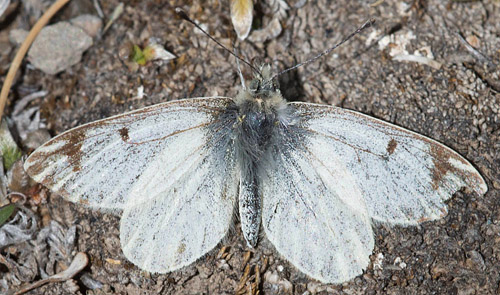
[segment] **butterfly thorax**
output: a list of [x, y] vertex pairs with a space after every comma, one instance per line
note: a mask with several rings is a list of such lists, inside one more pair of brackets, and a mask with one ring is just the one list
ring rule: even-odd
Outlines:
[[238, 113], [237, 118], [238, 121], [235, 125], [237, 137], [237, 147], [240, 153], [244, 153], [253, 162], [259, 162], [268, 145], [274, 129], [279, 123], [286, 107], [286, 103], [281, 94], [275, 81], [270, 78], [270, 68], [267, 66], [263, 66], [261, 75], [252, 80], [248, 88], [241, 91], [234, 99]]

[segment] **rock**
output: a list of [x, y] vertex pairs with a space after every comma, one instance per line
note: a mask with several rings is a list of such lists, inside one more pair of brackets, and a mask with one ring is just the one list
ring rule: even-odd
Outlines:
[[46, 142], [51, 139], [51, 137], [49, 133], [46, 129], [37, 129], [39, 130], [32, 131], [27, 134], [27, 138], [23, 141], [23, 146], [30, 150], [33, 150], [37, 148]]
[[253, 32], [249, 38], [250, 41], [255, 42], [261, 43], [275, 38], [280, 35], [282, 31], [282, 27], [280, 22], [278, 18], [274, 18], [266, 27], [260, 30], [257, 30]]
[[48, 26], [42, 29], [32, 45], [28, 53], [28, 57], [31, 63], [37, 68], [48, 74], [55, 74], [62, 71], [79, 62], [83, 52], [93, 44], [92, 38], [84, 32], [84, 30], [67, 22], [61, 22]]
[[70, 23], [84, 30], [89, 36], [93, 38], [97, 36], [100, 32], [102, 27], [102, 21], [99, 17], [89, 14], [84, 14], [79, 16], [78, 16], [70, 20]]
[[9, 38], [10, 42], [16, 45], [20, 45], [25, 39], [27, 36], [29, 32], [23, 29], [12, 29], [9, 34]]

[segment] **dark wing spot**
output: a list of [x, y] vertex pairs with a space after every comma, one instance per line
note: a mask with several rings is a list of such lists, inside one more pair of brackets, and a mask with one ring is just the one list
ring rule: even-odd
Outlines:
[[88, 205], [90, 204], [88, 200], [86, 199], [82, 199], [84, 198], [80, 199], [79, 198], [78, 203], [79, 203], [83, 205], [89, 206]]
[[124, 128], [119, 129], [119, 132], [121, 137], [124, 142], [127, 142], [129, 139], [129, 132], [127, 127], [122, 127]]
[[397, 143], [394, 139], [391, 138], [388, 144], [386, 149], [389, 155], [392, 155], [398, 144]]
[[435, 144], [430, 144], [430, 152], [433, 160], [434, 168], [432, 172], [433, 173], [432, 178], [432, 186], [434, 190], [438, 189], [442, 180], [445, 176], [447, 172], [454, 168], [449, 164], [448, 160], [450, 156], [446, 151], [446, 150], [439, 146]]
[[[61, 141], [65, 144], [58, 149], [50, 152], [34, 152], [31, 157], [30, 162], [36, 163], [30, 167], [29, 172], [30, 175], [37, 175], [42, 173], [46, 167], [47, 159], [57, 159], [60, 155], [64, 155], [68, 157], [68, 165], [72, 170], [74, 172], [79, 172], [81, 169], [81, 159], [82, 155], [81, 148], [85, 137], [85, 131], [78, 129], [69, 132], [59, 137], [52, 140], [49, 144], [56, 144]], [[55, 182], [53, 175], [48, 175], [41, 181], [45, 186], [49, 186]]]
[[449, 159], [452, 158], [456, 161], [460, 161], [464, 166], [469, 164], [461, 157], [456, 155], [449, 151], [444, 147], [437, 144], [430, 144], [430, 151], [433, 161], [434, 166], [432, 178], [432, 185], [433, 189], [437, 190], [446, 174], [450, 172], [458, 176], [470, 185], [474, 183], [473, 179], [474, 180], [478, 181], [477, 178], [478, 178], [477, 173], [471, 173], [467, 171], [457, 168], [450, 164]]
[[85, 137], [85, 133], [80, 130], [75, 130], [74, 132], [70, 132], [68, 135], [69, 138], [68, 143], [61, 151], [63, 154], [67, 155], [70, 160], [73, 172], [77, 172], [81, 170], [80, 164], [82, 155], [81, 148], [83, 144]]
[[417, 221], [417, 223], [421, 223], [431, 220], [431, 218], [423, 216], [424, 217], [420, 217]]

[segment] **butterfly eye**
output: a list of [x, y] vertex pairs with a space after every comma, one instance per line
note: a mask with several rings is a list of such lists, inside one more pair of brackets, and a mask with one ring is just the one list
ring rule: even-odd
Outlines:
[[257, 79], [255, 79], [251, 81], [249, 88], [250, 91], [254, 93], [258, 92], [260, 89], [260, 81]]
[[280, 86], [278, 80], [276, 79], [274, 80], [273, 81], [273, 89], [275, 90], [279, 89]]

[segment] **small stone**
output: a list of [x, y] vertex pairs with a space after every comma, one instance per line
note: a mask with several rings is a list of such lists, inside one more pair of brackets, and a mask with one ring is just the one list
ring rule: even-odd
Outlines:
[[72, 279], [70, 279], [64, 282], [64, 288], [69, 292], [73, 294], [75, 294], [79, 291], [79, 287], [76, 281]]
[[275, 18], [264, 28], [260, 30], [254, 31], [249, 38], [249, 40], [258, 43], [262, 43], [268, 40], [274, 39], [275, 38], [280, 35], [282, 31], [282, 27], [278, 19], [276, 18]]
[[467, 287], [463, 288], [458, 288], [457, 293], [457, 295], [472, 295], [477, 294], [475, 289], [472, 287]]
[[430, 273], [431, 271], [432, 278], [435, 280], [448, 273], [449, 271], [450, 270], [443, 265], [438, 264], [433, 267], [432, 266]]
[[468, 267], [472, 269], [483, 270], [485, 269], [485, 265], [483, 256], [478, 252], [473, 250], [474, 251], [471, 251], [467, 252], [467, 257], [466, 264]]
[[89, 36], [93, 38], [97, 36], [100, 32], [102, 27], [102, 21], [99, 17], [92, 15], [88, 14], [85, 14], [78, 16], [70, 20], [70, 23], [84, 30]]
[[500, 189], [500, 182], [495, 180], [493, 180], [492, 184], [493, 182], [493, 187], [496, 189]]
[[45, 27], [36, 38], [28, 53], [29, 60], [35, 67], [48, 74], [55, 74], [62, 71], [79, 62], [84, 51], [90, 47], [93, 43], [91, 37], [84, 32], [81, 28], [74, 26], [67, 22], [60, 22], [53, 25]]
[[473, 47], [475, 48], [479, 48], [480, 47], [480, 43], [479, 39], [475, 36], [474, 35], [470, 35], [466, 37], [466, 41]]
[[21, 29], [14, 29], [9, 32], [9, 38], [10, 42], [16, 45], [20, 45], [26, 38], [29, 33], [27, 30]]
[[27, 149], [33, 150], [37, 148], [49, 140], [50, 140], [51, 137], [49, 133], [46, 129], [39, 129], [28, 133], [26, 139], [22, 142], [24, 147], [29, 148]]

